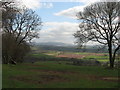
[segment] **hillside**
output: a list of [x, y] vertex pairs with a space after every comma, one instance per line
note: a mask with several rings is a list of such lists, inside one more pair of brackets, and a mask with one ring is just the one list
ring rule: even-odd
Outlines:
[[88, 52], [99, 53], [103, 53], [107, 52], [107, 48], [106, 50], [105, 48], [101, 50], [99, 47], [95, 46], [91, 46], [89, 45], [84, 48], [81, 48], [83, 49], [76, 47], [78, 46], [66, 44], [58, 42], [48, 42], [46, 43], [35, 43], [34, 42], [33, 47], [36, 47], [40, 50], [47, 50], [58, 51], [62, 51], [66, 52], [64, 51], [69, 52]]

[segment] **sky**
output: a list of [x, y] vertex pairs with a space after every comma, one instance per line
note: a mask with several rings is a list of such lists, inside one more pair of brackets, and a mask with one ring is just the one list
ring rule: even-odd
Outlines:
[[32, 9], [40, 16], [43, 23], [42, 29], [39, 32], [40, 39], [34, 39], [33, 42], [60, 42], [68, 44], [74, 44], [75, 40], [74, 36], [72, 35], [79, 29], [78, 27], [80, 22], [77, 19], [76, 14], [80, 11], [82, 11], [84, 7], [91, 3], [98, 1], [99, 0], [92, 0], [90, 3], [89, 0], [21, 0], [21, 3], [25, 5], [29, 8]]

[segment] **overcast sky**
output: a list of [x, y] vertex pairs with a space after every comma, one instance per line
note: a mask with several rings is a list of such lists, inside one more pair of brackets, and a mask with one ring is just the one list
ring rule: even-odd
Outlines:
[[21, 2], [29, 8], [30, 8], [36, 11], [37, 14], [41, 17], [43, 24], [42, 30], [39, 32], [40, 38], [38, 39], [34, 39], [35, 42], [60, 42], [70, 44], [74, 44], [75, 40], [73, 36], [73, 35], [78, 29], [79, 21], [77, 20], [76, 13], [83, 10], [84, 7], [89, 4], [95, 2], [99, 0], [93, 0], [89, 2], [89, 0], [21, 0]]

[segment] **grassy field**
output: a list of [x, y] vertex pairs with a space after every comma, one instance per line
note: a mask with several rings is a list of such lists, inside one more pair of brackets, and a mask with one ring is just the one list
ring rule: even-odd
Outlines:
[[[88, 52], [58, 52], [58, 51], [49, 51], [49, 52], [45, 53], [47, 55], [56, 57], [56, 56], [62, 55], [68, 58], [71, 58], [71, 56], [73, 56], [73, 58], [84, 59], [84, 60], [87, 60], [87, 59], [94, 59], [101, 62], [108, 62], [109, 61], [109, 56], [108, 53], [88, 53]], [[77, 55], [76, 57], [74, 57], [75, 55]], [[61, 56], [60, 57], [61, 57]], [[119, 57], [120, 58], [120, 57]], [[117, 60], [118, 60], [118, 59]], [[120, 59], [119, 60], [120, 60]]]
[[47, 55], [56, 57], [57, 56], [62, 57], [63, 56], [69, 58], [73, 58], [71, 57], [72, 55], [74, 59], [75, 58], [87, 60], [88, 59], [94, 59], [101, 62], [105, 62], [109, 61], [109, 58], [107, 53], [90, 53], [82, 52], [78, 53], [72, 52], [51, 52], [53, 51], [45, 53]]
[[55, 61], [39, 61], [41, 62], [31, 63], [26, 63], [15, 65], [3, 65], [3, 88], [115, 88], [119, 87], [118, 84], [118, 70], [116, 69], [105, 69], [104, 67], [94, 66], [79, 66], [69, 65], [64, 61], [59, 62]]

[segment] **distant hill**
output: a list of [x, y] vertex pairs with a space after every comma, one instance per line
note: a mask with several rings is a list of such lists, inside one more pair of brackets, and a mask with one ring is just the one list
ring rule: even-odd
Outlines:
[[68, 44], [60, 42], [41, 42], [39, 43], [33, 43], [36, 45], [41, 45], [54, 46], [75, 46], [71, 44]]
[[80, 49], [77, 48], [77, 46], [68, 44], [66, 44], [58, 42], [49, 42], [45, 43], [34, 43], [34, 46], [38, 48], [40, 50], [47, 50], [51, 51], [49, 50], [54, 51], [60, 51], [73, 52], [91, 52], [96, 53], [103, 52], [107, 52], [107, 49], [100, 49], [96, 46], [86, 46], [86, 48]]

